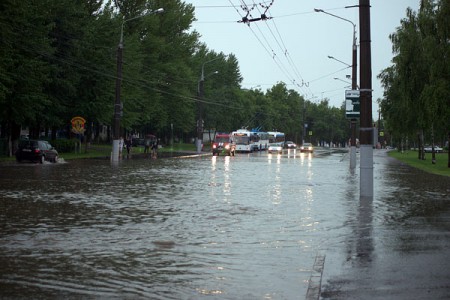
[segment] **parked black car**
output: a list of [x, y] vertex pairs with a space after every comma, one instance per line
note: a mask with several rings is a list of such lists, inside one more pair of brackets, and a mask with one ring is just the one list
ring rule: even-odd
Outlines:
[[44, 140], [21, 140], [18, 149], [15, 154], [17, 162], [21, 162], [23, 160], [36, 162], [43, 163], [45, 160], [56, 163], [58, 160], [58, 153], [56, 149], [48, 142]]

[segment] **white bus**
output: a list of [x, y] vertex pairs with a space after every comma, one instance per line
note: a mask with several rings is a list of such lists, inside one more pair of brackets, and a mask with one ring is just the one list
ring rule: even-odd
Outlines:
[[267, 150], [269, 142], [269, 134], [266, 132], [252, 132], [253, 134], [257, 136], [257, 137], [254, 142], [254, 150], [258, 151]]
[[254, 147], [253, 142], [254, 138], [253, 133], [245, 129], [238, 129], [240, 130], [233, 131], [231, 135], [232, 135], [232, 139], [235, 144], [236, 144], [236, 152], [252, 152]]
[[285, 134], [281, 132], [268, 132], [269, 136], [269, 143], [274, 143], [281, 144], [284, 148], [285, 138]]

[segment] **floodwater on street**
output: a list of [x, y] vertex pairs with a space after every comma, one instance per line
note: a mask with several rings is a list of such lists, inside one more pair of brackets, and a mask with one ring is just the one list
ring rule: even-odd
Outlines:
[[[359, 299], [388, 298], [397, 287], [407, 287], [410, 272], [424, 275], [412, 281], [420, 285], [408, 295], [450, 295], [450, 216], [450, 178], [429, 175], [407, 167], [386, 157], [383, 150], [374, 150], [374, 199], [359, 199], [359, 167], [351, 173], [346, 154], [317, 155], [299, 154], [291, 150], [279, 156], [264, 153], [240, 154], [233, 156], [122, 160], [118, 166], [112, 166], [109, 160], [80, 160], [54, 164], [12, 164], [0, 166], [0, 297], [23, 298], [71, 298], [216, 299], [305, 299], [315, 257], [321, 255], [326, 256], [322, 282], [322, 299]], [[422, 270], [431, 265], [434, 269], [431, 277]], [[436, 290], [424, 291], [420, 288], [433, 284]], [[417, 261], [416, 257], [425, 257], [426, 261]]]

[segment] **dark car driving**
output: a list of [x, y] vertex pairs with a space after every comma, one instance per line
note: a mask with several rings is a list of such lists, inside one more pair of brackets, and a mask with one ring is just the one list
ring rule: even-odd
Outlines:
[[29, 161], [43, 163], [44, 161], [57, 162], [58, 160], [58, 153], [56, 149], [48, 142], [44, 140], [24, 140], [19, 142], [19, 146], [15, 154], [17, 162], [20, 162], [24, 160]]
[[297, 146], [294, 142], [290, 141], [286, 141], [284, 145], [285, 148], [290, 149], [295, 149]]

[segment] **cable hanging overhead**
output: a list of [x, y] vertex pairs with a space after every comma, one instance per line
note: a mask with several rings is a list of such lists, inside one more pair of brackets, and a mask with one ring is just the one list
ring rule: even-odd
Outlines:
[[[240, 5], [233, 4], [231, 0], [229, 0], [230, 3], [236, 10], [242, 19], [236, 22], [247, 24], [249, 28], [262, 46], [273, 60], [288, 80], [287, 81], [301, 90], [301, 93], [307, 95], [313, 93], [309, 88], [309, 82], [304, 80], [293, 60], [292, 60], [274, 20], [270, 15], [269, 9], [273, 6], [274, 0], [263, 3], [256, 3], [254, 0], [252, 4], [247, 4], [244, 0], [240, 0]], [[271, 37], [271, 43], [266, 36], [265, 32], [262, 30], [256, 21], [266, 21], [270, 20], [273, 22], [265, 22], [266, 25]], [[273, 43], [277, 44], [282, 55], [277, 55], [277, 53], [273, 47]], [[254, 31], [250, 25], [251, 22], [256, 22], [254, 25], [258, 29], [259, 35]], [[254, 10], [258, 11], [260, 17], [253, 17], [251, 13], [255, 14]], [[246, 14], [242, 15], [242, 10]], [[283, 58], [284, 55], [285, 61]]]

